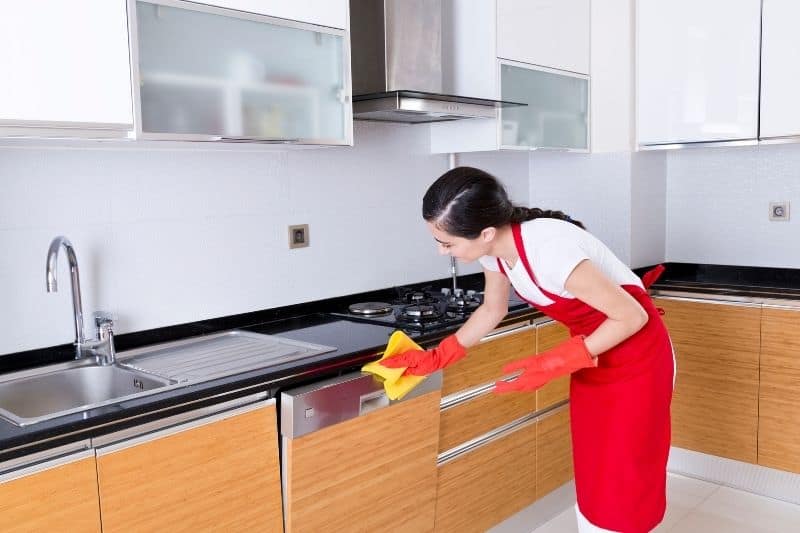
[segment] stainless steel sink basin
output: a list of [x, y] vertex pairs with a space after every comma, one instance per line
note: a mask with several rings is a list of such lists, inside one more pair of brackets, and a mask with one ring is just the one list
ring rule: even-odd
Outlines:
[[97, 366], [91, 359], [49, 366], [44, 368], [0, 376], [0, 415], [19, 426], [23, 426], [71, 413], [85, 410], [157, 392], [171, 385], [176, 384], [177, 380], [168, 379], [117, 366]]
[[119, 353], [115, 365], [99, 366], [94, 359], [83, 359], [0, 376], [0, 416], [21, 427], [61, 416], [119, 402], [153, 393], [298, 360], [334, 350], [337, 348], [244, 331], [232, 330], [200, 337], [159, 344]]

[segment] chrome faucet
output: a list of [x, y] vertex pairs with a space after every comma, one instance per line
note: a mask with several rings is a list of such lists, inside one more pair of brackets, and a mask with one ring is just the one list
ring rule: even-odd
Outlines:
[[113, 317], [107, 313], [94, 313], [94, 318], [97, 335], [95, 339], [87, 340], [84, 335], [82, 305], [78, 263], [74, 248], [70, 241], [65, 236], [58, 236], [52, 240], [48, 251], [46, 269], [47, 293], [57, 292], [57, 259], [59, 251], [63, 247], [66, 252], [70, 270], [72, 301], [74, 319], [76, 359], [87, 357], [95, 357], [100, 365], [107, 365], [115, 363], [115, 352], [113, 336]]

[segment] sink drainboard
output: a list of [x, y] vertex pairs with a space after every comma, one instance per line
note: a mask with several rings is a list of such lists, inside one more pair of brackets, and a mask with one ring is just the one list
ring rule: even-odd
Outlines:
[[170, 379], [195, 382], [239, 373], [293, 361], [336, 350], [334, 347], [315, 344], [269, 335], [237, 330], [127, 351], [119, 356], [118, 360], [121, 365]]

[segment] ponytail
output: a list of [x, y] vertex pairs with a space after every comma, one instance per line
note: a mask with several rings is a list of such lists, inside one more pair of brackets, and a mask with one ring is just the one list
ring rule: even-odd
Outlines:
[[568, 215], [561, 211], [557, 210], [543, 210], [539, 208], [531, 208], [520, 206], [514, 206], [512, 212], [510, 222], [513, 223], [519, 223], [539, 218], [550, 218], [562, 220], [569, 222], [583, 229], [586, 229], [582, 222], [573, 219]]

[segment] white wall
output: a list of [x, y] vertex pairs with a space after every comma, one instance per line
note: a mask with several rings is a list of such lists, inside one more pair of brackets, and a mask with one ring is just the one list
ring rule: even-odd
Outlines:
[[[50, 239], [63, 233], [76, 245], [86, 314], [101, 307], [118, 314], [118, 334], [291, 304], [449, 276], [449, 260], [439, 255], [419, 213], [425, 188], [448, 167], [446, 155], [430, 155], [428, 127], [356, 122], [354, 147], [305, 150], [294, 152], [126, 149], [77, 142], [77, 148], [46, 148], [7, 143], [0, 148], [0, 278], [0, 354], [73, 341], [67, 264], [63, 255], [59, 259], [57, 295], [45, 292], [45, 258]], [[527, 197], [527, 170], [512, 172], [501, 156], [485, 161], [487, 170], [503, 175], [511, 189]], [[310, 223], [310, 248], [288, 250], [288, 224]], [[464, 274], [475, 267], [462, 267]]]
[[[800, 144], [723, 148], [702, 148], [674, 151], [667, 154], [667, 224], [666, 257], [668, 261], [757, 266], [800, 268]], [[795, 210], [788, 222], [769, 222], [768, 217], [768, 202], [789, 200]]]
[[632, 154], [631, 169], [631, 251], [630, 266], [635, 268], [657, 264], [665, 261], [666, 233], [666, 152], [654, 151], [652, 152], [637, 152]]
[[631, 261], [631, 154], [625, 152], [601, 154], [588, 154], [533, 152], [530, 157], [530, 184], [531, 206], [547, 209], [558, 209], [583, 222], [588, 229], [608, 246], [627, 265]]

